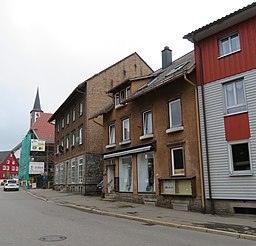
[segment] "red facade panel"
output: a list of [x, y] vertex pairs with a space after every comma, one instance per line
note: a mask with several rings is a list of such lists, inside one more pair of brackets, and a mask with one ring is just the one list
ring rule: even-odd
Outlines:
[[[204, 83], [208, 83], [217, 80], [239, 73], [256, 68], [256, 17], [253, 18], [234, 26], [219, 33], [203, 40], [199, 42], [199, 46], [201, 50], [203, 69], [203, 79]], [[233, 33], [234, 32], [238, 32], [240, 40], [240, 51], [220, 58], [219, 55], [219, 39], [226, 35]], [[199, 56], [198, 47], [195, 47], [196, 51], [196, 59], [197, 67], [199, 68], [200, 60]], [[197, 69], [197, 80], [200, 84], [200, 70], [201, 69]]]
[[225, 130], [226, 136], [226, 140], [228, 141], [245, 139], [249, 139], [250, 137], [250, 131], [249, 122], [248, 113], [242, 113], [244, 114], [239, 114], [230, 116], [226, 116], [224, 119]]

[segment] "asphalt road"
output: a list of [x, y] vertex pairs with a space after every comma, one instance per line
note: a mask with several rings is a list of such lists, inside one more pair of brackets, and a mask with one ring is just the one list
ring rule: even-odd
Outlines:
[[218, 235], [184, 230], [154, 225], [150, 225], [139, 222], [106, 216], [87, 213], [74, 209], [61, 206], [34, 198], [23, 191], [13, 192], [5, 192], [0, 188], [0, 231], [1, 235], [0, 240], [0, 246], [7, 246], [11, 245], [20, 246], [62, 245], [73, 246], [127, 246], [145, 246], [192, 246], [214, 246], [219, 245], [246, 246], [255, 245], [255, 241], [234, 238]]

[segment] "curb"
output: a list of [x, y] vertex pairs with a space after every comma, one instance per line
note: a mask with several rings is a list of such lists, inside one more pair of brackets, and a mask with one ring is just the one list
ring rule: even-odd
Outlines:
[[45, 197], [36, 195], [29, 191], [25, 191], [34, 197], [44, 201], [58, 205], [72, 208], [77, 209], [81, 211], [102, 215], [132, 220], [142, 222], [149, 224], [152, 224], [165, 226], [169, 227], [195, 231], [200, 232], [210, 233], [219, 235], [231, 237], [239, 239], [245, 239], [249, 240], [256, 241], [256, 235], [245, 234], [241, 233], [231, 232], [226, 231], [207, 228], [203, 227], [187, 225], [162, 221], [151, 219], [129, 215], [121, 214], [113, 212], [110, 212], [102, 210], [89, 207], [85, 207], [81, 205], [79, 205], [68, 203], [63, 203], [59, 202], [51, 201], [46, 198]]

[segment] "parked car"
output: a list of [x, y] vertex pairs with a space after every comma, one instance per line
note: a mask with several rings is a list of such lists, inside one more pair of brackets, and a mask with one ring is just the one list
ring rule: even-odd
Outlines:
[[19, 191], [19, 185], [17, 181], [13, 179], [8, 179], [4, 184], [4, 191], [14, 190]]

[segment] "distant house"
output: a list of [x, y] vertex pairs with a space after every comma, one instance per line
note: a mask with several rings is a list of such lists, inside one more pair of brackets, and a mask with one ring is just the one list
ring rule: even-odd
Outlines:
[[13, 152], [14, 151], [0, 151], [0, 183], [7, 179], [14, 178], [18, 179], [18, 174], [19, 164]]
[[103, 172], [103, 163], [102, 159], [103, 147], [103, 136], [102, 119], [97, 119], [97, 123], [88, 120], [89, 117], [106, 105], [112, 100], [106, 92], [123, 80], [136, 76], [146, 75], [152, 72], [152, 70], [137, 53], [134, 53], [121, 60], [86, 80], [82, 83], [78, 85], [48, 121], [55, 121], [55, 169], [54, 188], [57, 190], [63, 190], [85, 194], [91, 194], [96, 192], [97, 184], [102, 180]]
[[51, 187], [53, 183], [53, 176], [54, 169], [53, 165], [54, 143], [54, 131], [55, 127], [54, 124], [48, 122], [52, 114], [48, 113], [44, 113], [41, 108], [39, 95], [39, 91], [37, 90], [34, 106], [30, 113], [30, 128], [27, 134], [22, 142], [21, 149], [20, 166], [19, 175], [19, 179], [23, 181], [24, 186], [36, 188], [37, 187]]
[[213, 212], [255, 212], [256, 208], [256, 94], [256, 3], [252, 4], [198, 29], [188, 34], [183, 37], [194, 43], [195, 51], [197, 77], [199, 93], [200, 120], [201, 124], [205, 192], [207, 200], [207, 210]]
[[104, 139], [104, 190], [106, 197], [142, 203], [152, 203], [156, 205], [183, 210], [194, 210], [199, 211], [203, 208], [202, 186], [200, 175], [201, 168], [200, 164], [199, 139], [196, 89], [194, 51], [172, 61], [172, 51], [166, 46], [162, 52], [162, 68], [148, 75], [126, 80], [108, 91], [109, 95], [113, 98], [112, 103], [107, 105], [90, 118], [95, 120], [103, 114]]

